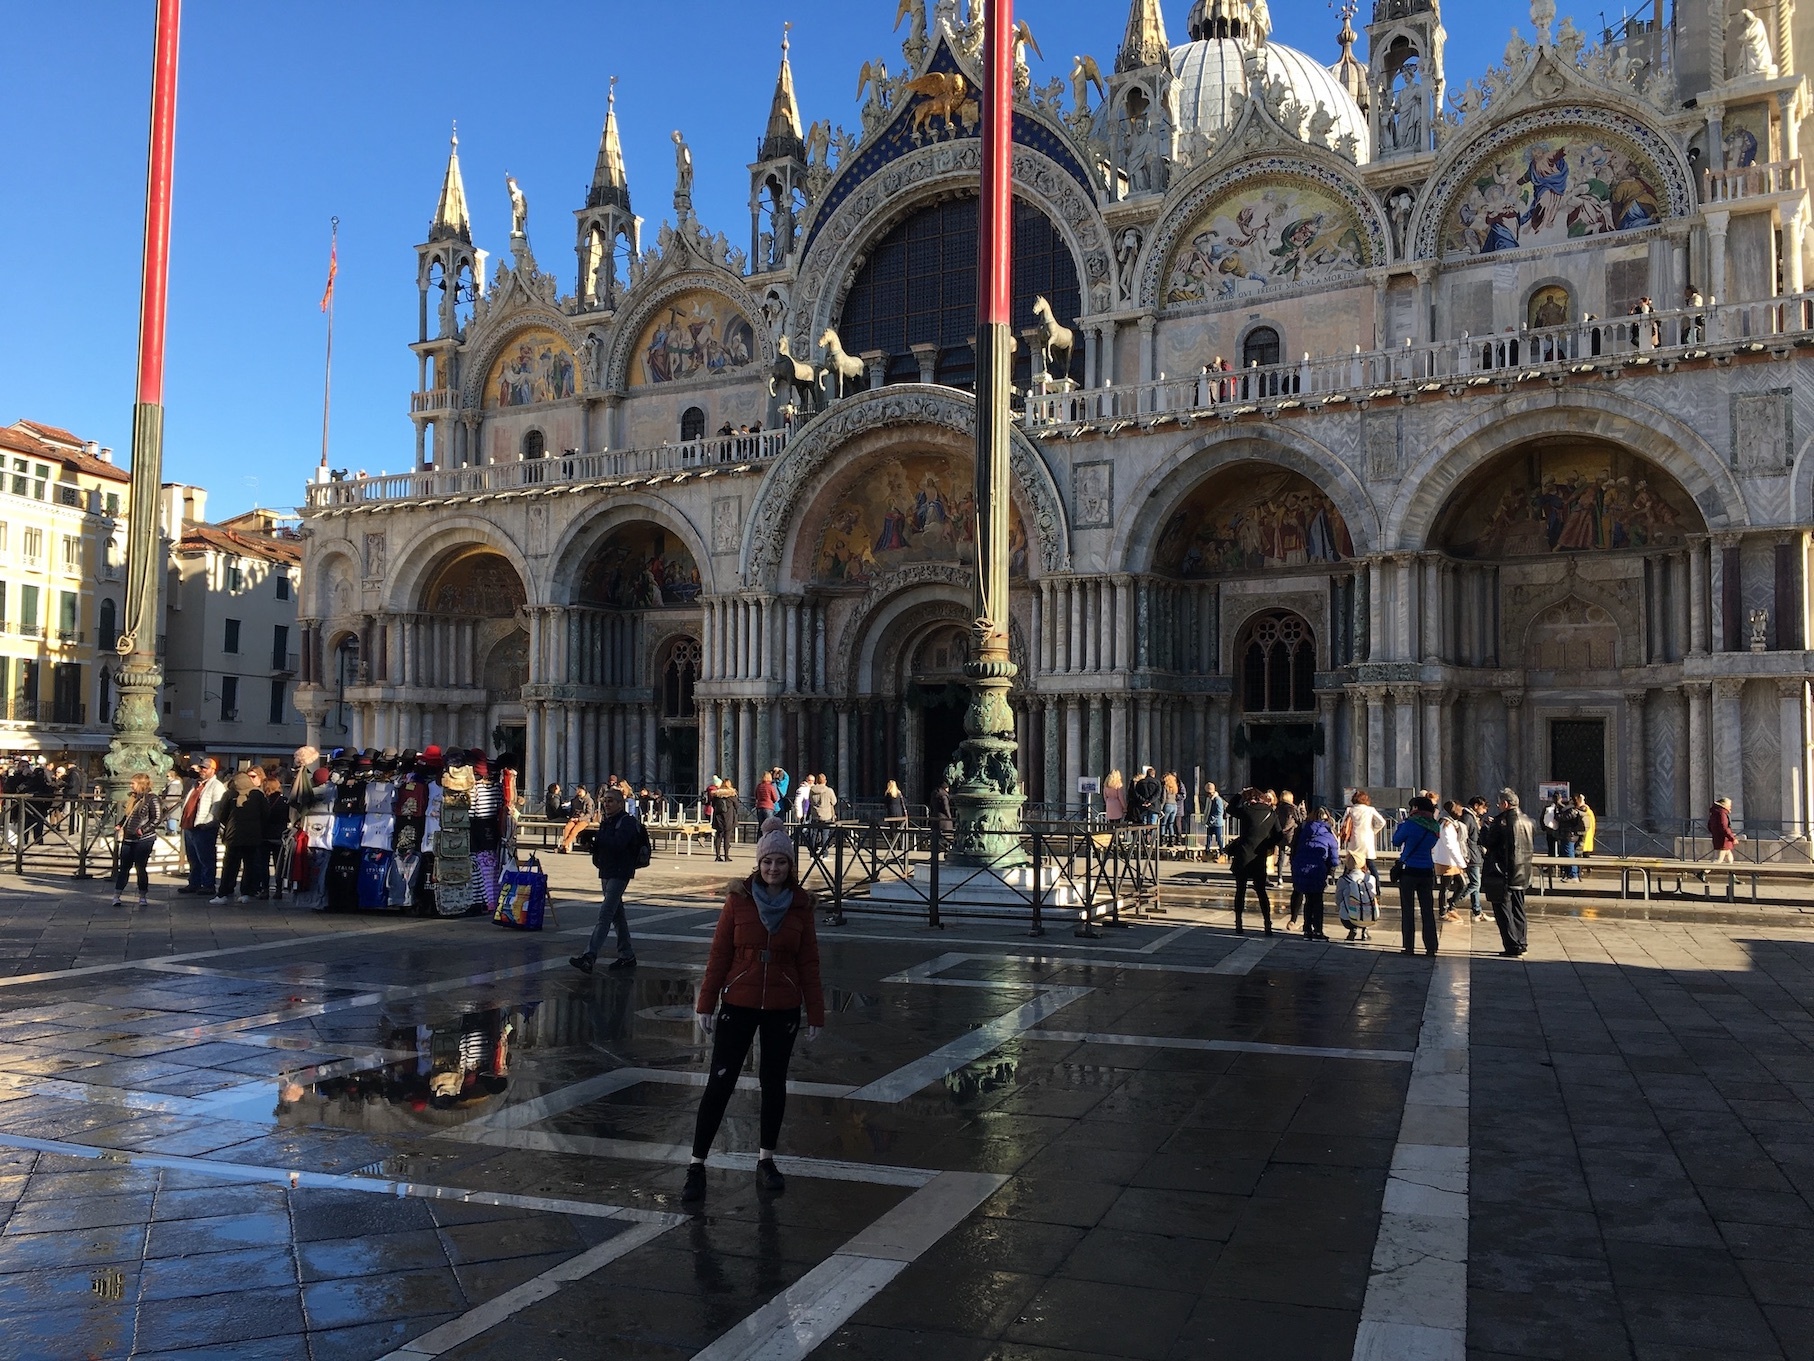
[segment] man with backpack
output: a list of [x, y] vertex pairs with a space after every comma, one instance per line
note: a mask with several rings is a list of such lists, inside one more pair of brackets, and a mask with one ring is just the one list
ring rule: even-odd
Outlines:
[[600, 876], [602, 895], [601, 911], [585, 952], [570, 959], [570, 965], [590, 975], [609, 929], [616, 928], [617, 958], [607, 967], [611, 971], [635, 970], [637, 961], [632, 945], [623, 898], [629, 883], [638, 869], [649, 866], [652, 856], [652, 844], [644, 824], [627, 812], [622, 790], [610, 784], [600, 794], [600, 820], [594, 835], [592, 858]]

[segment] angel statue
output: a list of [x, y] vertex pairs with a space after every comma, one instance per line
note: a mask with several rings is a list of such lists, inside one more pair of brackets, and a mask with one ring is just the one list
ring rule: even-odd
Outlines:
[[1082, 117], [1089, 114], [1088, 94], [1090, 85], [1095, 85], [1099, 100], [1107, 98], [1105, 85], [1098, 64], [1092, 55], [1074, 56], [1070, 78], [1074, 97], [1075, 112]]
[[856, 97], [861, 101], [867, 89], [869, 97], [862, 110], [862, 115], [865, 134], [872, 132], [886, 117], [889, 107], [889, 75], [884, 61], [879, 58], [864, 63], [859, 72], [859, 84]]
[[1044, 60], [1043, 54], [1032, 34], [1029, 26], [1024, 19], [1016, 21], [1013, 31], [1014, 85], [1017, 98], [1025, 99], [1031, 85], [1030, 69], [1026, 56], [1026, 49], [1030, 46], [1035, 54]]
[[506, 183], [511, 203], [512, 213], [512, 225], [511, 236], [521, 238], [526, 237], [527, 211], [526, 199], [513, 176], [506, 172]]
[[893, 29], [898, 32], [903, 20], [909, 20], [909, 33], [904, 46], [923, 48], [927, 38], [927, 19], [924, 0], [900, 0]]

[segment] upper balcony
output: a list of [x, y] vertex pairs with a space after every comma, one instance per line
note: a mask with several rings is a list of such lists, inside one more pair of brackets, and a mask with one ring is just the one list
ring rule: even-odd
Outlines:
[[632, 479], [650, 485], [773, 459], [785, 447], [789, 431], [776, 430], [701, 439], [651, 448], [556, 455], [497, 464], [367, 476], [310, 484], [304, 508], [312, 510], [415, 501], [456, 501], [470, 497], [536, 491], [616, 479]]
[[1205, 417], [1233, 418], [1443, 392], [1458, 395], [1472, 389], [1545, 378], [1560, 382], [1570, 373], [1610, 372], [1767, 351], [1781, 354], [1814, 344], [1814, 292], [1761, 302], [1721, 305], [1633, 315], [1381, 350], [1235, 370], [1210, 371], [1138, 384], [1029, 395], [1024, 414], [1025, 428], [1035, 434], [1078, 433], [1094, 428], [1112, 434], [1132, 426], [1150, 429], [1174, 420], [1183, 425]]
[[1712, 207], [1766, 196], [1799, 194], [1804, 185], [1802, 163], [1800, 158], [1727, 169], [1710, 169], [1705, 172], [1706, 177], [1703, 206]]

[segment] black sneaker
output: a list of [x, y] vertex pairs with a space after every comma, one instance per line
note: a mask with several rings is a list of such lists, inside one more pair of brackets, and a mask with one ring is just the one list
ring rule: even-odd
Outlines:
[[634, 970], [637, 966], [637, 959], [633, 956], [620, 957], [615, 960], [607, 967], [607, 971], [620, 972]]
[[589, 953], [583, 953], [570, 958], [569, 964], [587, 975], [593, 972], [595, 957]]
[[706, 1170], [703, 1163], [692, 1163], [687, 1169], [681, 1195], [681, 1203], [698, 1203], [706, 1197]]
[[782, 1193], [785, 1189], [785, 1178], [778, 1170], [772, 1159], [759, 1159], [756, 1166], [758, 1181], [762, 1189], [772, 1193]]

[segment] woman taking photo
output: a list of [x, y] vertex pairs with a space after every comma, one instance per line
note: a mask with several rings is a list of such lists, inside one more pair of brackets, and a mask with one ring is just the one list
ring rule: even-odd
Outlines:
[[809, 1043], [824, 1025], [824, 1007], [812, 897], [798, 886], [794, 846], [777, 818], [768, 820], [756, 848], [757, 872], [728, 886], [696, 1004], [697, 1024], [714, 1039], [708, 1079], [698, 1112], [691, 1159], [681, 1198], [686, 1203], [705, 1198], [705, 1161], [753, 1041], [760, 1034], [760, 1138], [756, 1171], [762, 1188], [782, 1192], [785, 1183], [773, 1160], [786, 1103], [787, 1070], [804, 1008]]
[[148, 901], [148, 862], [155, 845], [159, 825], [164, 816], [161, 801], [152, 791], [151, 776], [142, 772], [132, 777], [124, 814], [117, 828], [119, 843], [113, 907], [123, 906], [122, 897], [130, 872], [136, 869], [138, 892], [137, 906], [144, 909]]

